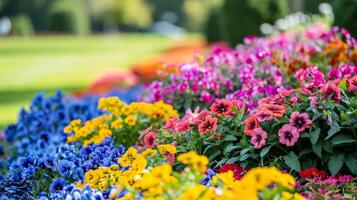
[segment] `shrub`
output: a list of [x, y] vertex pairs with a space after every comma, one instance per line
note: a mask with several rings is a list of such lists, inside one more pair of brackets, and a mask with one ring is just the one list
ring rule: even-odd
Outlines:
[[85, 4], [79, 0], [57, 0], [51, 4], [47, 14], [48, 15], [47, 30], [57, 32], [62, 32], [74, 34], [85, 34], [90, 32], [90, 21], [89, 16], [86, 12]]
[[23, 36], [32, 35], [34, 34], [34, 28], [32, 24], [31, 19], [26, 15], [21, 14], [16, 16], [11, 19], [12, 25], [12, 34], [19, 35], [25, 35]]
[[222, 30], [223, 38], [229, 42], [233, 46], [237, 44], [243, 40], [244, 36], [250, 34], [254, 34], [256, 35], [260, 33], [259, 29], [261, 24], [265, 22], [271, 23], [288, 13], [288, 6], [287, 1], [281, 0], [268, 0], [264, 1], [254, 0], [243, 0], [239, 1], [233, 0], [226, 0], [223, 5], [222, 16]]

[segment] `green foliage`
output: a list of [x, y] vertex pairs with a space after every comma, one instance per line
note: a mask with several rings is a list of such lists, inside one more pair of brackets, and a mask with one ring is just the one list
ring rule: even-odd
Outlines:
[[26, 15], [22, 14], [11, 18], [12, 26], [12, 34], [17, 35], [22, 35], [24, 36], [33, 35], [34, 31], [34, 28], [32, 24], [31, 19]]
[[220, 29], [220, 18], [221, 14], [220, 12], [220, 8], [212, 8], [209, 13], [209, 14], [205, 23], [204, 32], [205, 35], [208, 41], [211, 42], [218, 41], [222, 39], [222, 35]]
[[356, 21], [357, 15], [357, 1], [355, 0], [330, 0], [331, 6], [332, 4], [334, 14], [335, 16], [335, 20], [334, 24], [340, 27], [346, 28], [350, 31], [352, 35], [356, 37], [357, 35], [357, 25]]
[[258, 0], [226, 0], [224, 4], [222, 10], [222, 30], [223, 38], [229, 42], [233, 46], [241, 42], [246, 35], [250, 34], [254, 34], [258, 35], [260, 32], [259, 28], [261, 24], [265, 22], [272, 23], [279, 18], [284, 16], [289, 12], [287, 1], [283, 0], [268, 0], [264, 1]]
[[56, 0], [51, 4], [47, 13], [48, 19], [47, 26], [47, 30], [57, 32], [61, 32], [75, 34], [86, 34], [90, 32], [90, 21], [89, 16], [86, 10], [84, 2], [81, 0]]
[[113, 25], [122, 25], [140, 28], [146, 28], [151, 24], [152, 20], [151, 13], [152, 11], [148, 3], [145, 2], [145, 0], [112, 0], [108, 2], [108, 6], [104, 9], [104, 13], [102, 13], [103, 18], [105, 22]]

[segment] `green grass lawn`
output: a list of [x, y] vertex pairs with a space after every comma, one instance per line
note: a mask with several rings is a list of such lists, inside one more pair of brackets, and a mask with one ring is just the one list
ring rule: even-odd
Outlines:
[[40, 36], [25, 38], [16, 37], [4, 38], [0, 38], [0, 128], [11, 122], [15, 122], [18, 110], [23, 106], [28, 105], [33, 96], [38, 92], [41, 91], [51, 94], [60, 89], [67, 92], [86, 87], [97, 77], [109, 70], [126, 70], [131, 64], [148, 55], [157, 53], [163, 50], [173, 43], [174, 41], [165, 37], [147, 34], [121, 34], [119, 35], [97, 36], [86, 36], [82, 37], [70, 36]]

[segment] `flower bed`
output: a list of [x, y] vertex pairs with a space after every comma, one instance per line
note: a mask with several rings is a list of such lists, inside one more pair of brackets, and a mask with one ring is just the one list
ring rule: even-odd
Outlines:
[[6, 139], [2, 152], [6, 158], [1, 162], [3, 174], [0, 178], [1, 199], [220, 199], [354, 199], [357, 195], [357, 134], [357, 43], [346, 30], [335, 28], [330, 30], [314, 24], [302, 31], [281, 33], [270, 37], [262, 38], [250, 36], [236, 50], [221, 46], [215, 47], [207, 59], [165, 68], [166, 78], [152, 82], [136, 102], [124, 102], [117, 97], [98, 98], [87, 98], [78, 100], [58, 94], [47, 99], [41, 95], [35, 98], [28, 112], [21, 111], [17, 124], [9, 126], [5, 132]]

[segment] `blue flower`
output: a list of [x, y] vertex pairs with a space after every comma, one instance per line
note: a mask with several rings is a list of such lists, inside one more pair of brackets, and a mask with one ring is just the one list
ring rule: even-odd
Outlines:
[[61, 178], [56, 178], [58, 179], [54, 179], [51, 184], [49, 190], [50, 193], [54, 193], [58, 191], [60, 191], [64, 188], [67, 183], [67, 181], [66, 180]]
[[72, 161], [64, 160], [63, 160], [58, 163], [57, 169], [61, 176], [66, 177], [71, 177], [74, 172], [75, 165]]
[[54, 171], [56, 169], [57, 161], [55, 157], [51, 156], [50, 157], [46, 157], [44, 160], [44, 165], [48, 168]]

